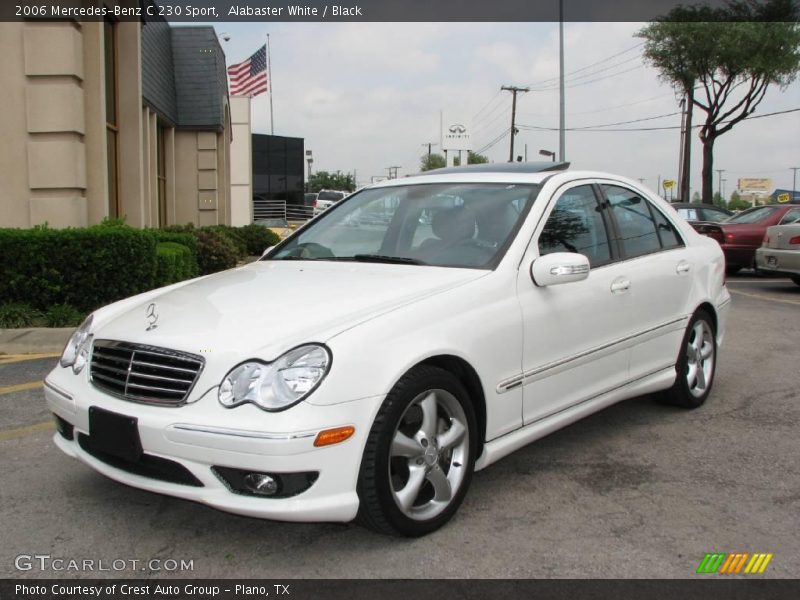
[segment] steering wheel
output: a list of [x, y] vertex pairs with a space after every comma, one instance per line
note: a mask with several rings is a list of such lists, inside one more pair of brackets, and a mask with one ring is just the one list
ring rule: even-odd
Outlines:
[[300, 258], [327, 258], [335, 256], [329, 248], [320, 244], [313, 242], [309, 242], [305, 243], [300, 243], [289, 251], [286, 256]]

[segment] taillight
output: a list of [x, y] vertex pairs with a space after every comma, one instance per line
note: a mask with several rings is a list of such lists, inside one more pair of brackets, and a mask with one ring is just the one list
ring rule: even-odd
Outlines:
[[800, 235], [790, 238], [789, 243], [791, 245], [800, 245]]
[[765, 234], [765, 235], [762, 242], [762, 246], [767, 246], [769, 242], [769, 238], [768, 234]]
[[315, 199], [312, 206], [314, 207], [312, 208], [317, 208], [317, 203], [319, 202]]

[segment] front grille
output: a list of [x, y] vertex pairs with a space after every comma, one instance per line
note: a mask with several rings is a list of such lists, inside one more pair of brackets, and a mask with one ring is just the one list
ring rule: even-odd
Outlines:
[[90, 365], [90, 378], [94, 386], [112, 395], [129, 401], [169, 406], [179, 406], [186, 401], [204, 366], [204, 359], [199, 356], [158, 347], [110, 340], [95, 340], [93, 347]]

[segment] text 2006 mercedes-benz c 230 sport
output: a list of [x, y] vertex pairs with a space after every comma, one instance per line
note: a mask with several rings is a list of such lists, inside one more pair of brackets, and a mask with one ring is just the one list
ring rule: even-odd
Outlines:
[[602, 173], [567, 170], [565, 163], [468, 166], [383, 182], [348, 197], [247, 266], [177, 284], [123, 300], [96, 311], [72, 336], [58, 365], [45, 380], [45, 396], [59, 426], [54, 441], [63, 451], [119, 482], [245, 515], [292, 521], [359, 521], [379, 531], [416, 537], [435, 530], [452, 518], [465, 496], [473, 474], [520, 447], [615, 402], [650, 392], [685, 408], [698, 408], [710, 394], [730, 300], [724, 281], [724, 259], [718, 243], [697, 233], [664, 202], [632, 181]]

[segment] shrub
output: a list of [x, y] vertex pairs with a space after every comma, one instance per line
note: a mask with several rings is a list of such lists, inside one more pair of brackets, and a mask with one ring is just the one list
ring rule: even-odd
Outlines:
[[85, 314], [68, 304], [57, 304], [48, 308], [44, 315], [44, 325], [48, 327], [76, 327], [80, 325], [85, 318]]
[[12, 302], [0, 304], [0, 328], [18, 328], [29, 327], [39, 325], [42, 318], [41, 313], [27, 304]]
[[246, 245], [247, 254], [251, 256], [260, 256], [268, 247], [276, 245], [280, 242], [280, 236], [268, 228], [256, 224], [250, 224], [236, 229]]
[[235, 267], [239, 257], [239, 252], [235, 244], [223, 233], [210, 229], [201, 229], [194, 232], [197, 240], [198, 263], [200, 274], [204, 275]]
[[197, 270], [197, 264], [189, 248], [181, 244], [173, 242], [162, 242], [157, 244], [156, 249], [156, 271], [154, 283], [156, 287], [161, 287], [193, 277]]
[[157, 245], [163, 243], [174, 243], [186, 247], [189, 251], [189, 259], [188, 270], [183, 275], [181, 279], [186, 279], [195, 277], [199, 274], [198, 257], [197, 259], [198, 249], [197, 237], [189, 229], [187, 234], [171, 230], [172, 228], [162, 230], [156, 229], [148, 230], [155, 238]]
[[155, 239], [152, 234], [114, 222], [82, 229], [53, 230], [46, 227], [37, 227], [29, 230], [11, 229], [0, 229], [0, 302], [29, 302], [34, 308], [45, 309], [55, 304], [68, 304], [85, 313], [106, 304], [153, 288], [156, 263]]
[[241, 236], [236, 228], [224, 225], [215, 225], [201, 228], [199, 231], [211, 231], [226, 237], [234, 246], [236, 250], [238, 259], [242, 259], [248, 255], [248, 249], [245, 241]]

